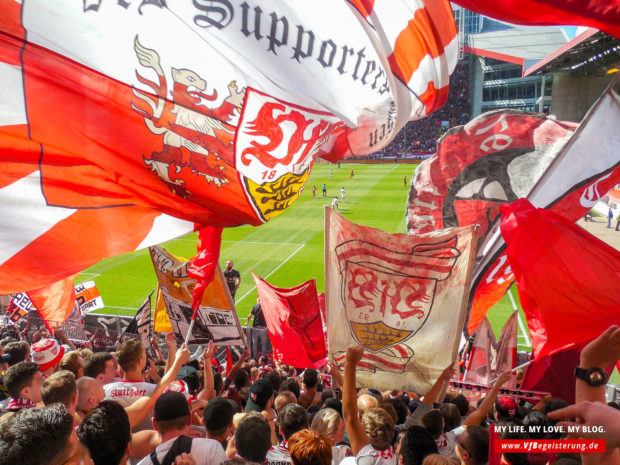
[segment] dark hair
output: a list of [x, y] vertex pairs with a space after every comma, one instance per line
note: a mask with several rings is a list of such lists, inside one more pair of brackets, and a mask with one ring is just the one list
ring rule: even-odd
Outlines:
[[117, 361], [121, 368], [126, 372], [136, 368], [144, 350], [140, 339], [129, 339], [121, 344], [116, 352]]
[[246, 370], [242, 369], [241, 369], [235, 374], [233, 382], [237, 390], [241, 390], [243, 388], [248, 386], [250, 381], [250, 376]]
[[332, 461], [332, 448], [328, 439], [320, 433], [316, 431], [311, 431], [306, 429], [296, 433], [290, 438], [288, 447], [293, 465], [330, 465]]
[[[547, 418], [545, 414], [541, 412], [536, 410], [532, 410], [524, 417], [523, 421], [523, 425], [525, 428], [525, 430], [529, 432], [530, 439], [545, 439], [546, 433], [543, 432], [544, 428], [548, 426]], [[540, 428], [533, 428], [538, 427]]]
[[20, 362], [25, 361], [29, 353], [30, 349], [29, 344], [25, 341], [13, 341], [15, 342], [10, 342], [4, 346], [4, 352], [11, 355], [9, 366], [12, 366]]
[[414, 425], [407, 430], [402, 440], [400, 453], [403, 458], [404, 465], [421, 465], [425, 457], [432, 454], [438, 454], [438, 450], [437, 445], [430, 432], [423, 427], [418, 425]]
[[92, 410], [84, 419], [78, 430], [78, 436], [80, 440], [88, 449], [95, 465], [115, 465], [119, 464], [124, 455], [131, 438], [129, 418], [123, 407], [115, 401], [104, 400]]
[[55, 405], [51, 407], [23, 409], [0, 424], [0, 465], [32, 464], [43, 465], [58, 463], [62, 463], [67, 460], [70, 452], [69, 445], [69, 440], [73, 427], [73, 418], [62, 405]]
[[274, 370], [267, 373], [265, 376], [268, 379], [272, 382], [273, 388], [276, 393], [280, 391], [282, 382], [281, 378], [278, 372]]
[[[503, 440], [525, 440], [529, 439], [529, 435], [524, 432], [520, 432], [514, 427], [520, 423], [511, 421], [497, 423], [507, 427], [504, 431], [499, 434], [499, 438]], [[504, 452], [503, 455], [506, 461], [513, 465], [528, 465], [528, 459], [527, 461], [528, 453], [514, 453]]]
[[65, 370], [60, 370], [62, 371], [55, 372], [43, 381], [41, 392], [43, 402], [47, 406], [56, 403], [60, 403], [69, 408], [72, 398], [77, 394], [77, 388], [75, 375], [71, 371]]
[[295, 379], [293, 378], [287, 378], [282, 384], [282, 391], [289, 391], [293, 393], [298, 400], [300, 396], [300, 389], [299, 385]]
[[323, 405], [326, 399], [330, 398], [334, 398], [334, 393], [333, 389], [329, 388], [328, 389], [324, 389], [321, 393], [321, 405]]
[[40, 371], [39, 365], [33, 362], [26, 361], [22, 361], [10, 367], [6, 372], [4, 376], [4, 383], [10, 395], [15, 398], [19, 398], [21, 390], [25, 387], [31, 385], [35, 374]]
[[288, 440], [293, 434], [303, 429], [309, 428], [309, 422], [308, 415], [305, 409], [298, 404], [294, 403], [291, 403], [284, 406], [279, 413], [278, 419], [278, 423], [282, 430], [284, 438]]
[[248, 412], [237, 426], [234, 437], [238, 455], [246, 460], [257, 463], [261, 463], [265, 460], [267, 453], [271, 446], [271, 429], [265, 417], [261, 414], [257, 412]]
[[559, 409], [564, 408], [569, 406], [568, 402], [563, 399], [557, 398], [550, 398], [545, 404], [543, 408], [543, 412], [545, 415], [551, 412]]
[[95, 378], [100, 374], [104, 374], [106, 362], [113, 359], [112, 354], [104, 352], [97, 352], [92, 355], [84, 360], [83, 367], [83, 372], [84, 376]]
[[440, 411], [444, 419], [444, 432], [450, 431], [460, 426], [461, 424], [461, 418], [460, 413], [456, 405], [451, 403], [445, 403], [440, 406]]
[[475, 464], [482, 465], [488, 461], [489, 443], [489, 431], [481, 426], [477, 425], [470, 425], [466, 428], [468, 441], [466, 445], [467, 449], [473, 459]]
[[439, 409], [433, 409], [424, 414], [421, 419], [421, 424], [430, 432], [434, 439], [438, 439], [443, 432], [443, 416]]
[[400, 425], [406, 422], [408, 411], [407, 405], [401, 396], [396, 398], [391, 398], [384, 401], [384, 403], [390, 404], [394, 409], [397, 415], [397, 420], [396, 424]]
[[316, 387], [318, 382], [318, 375], [317, 371], [313, 368], [308, 368], [304, 371], [302, 380], [304, 385], [308, 388], [311, 389]]
[[469, 411], [469, 403], [466, 397], [462, 394], [458, 394], [458, 395], [454, 397], [451, 401], [454, 405], [456, 405], [458, 409], [460, 414], [462, 417], [467, 415]]
[[221, 393], [223, 383], [222, 374], [218, 372], [215, 372], [213, 376], [213, 380], [214, 388], [216, 395], [220, 395]]
[[185, 415], [174, 419], [164, 420], [155, 420], [155, 427], [157, 431], [163, 434], [172, 431], [183, 430], [185, 426], [189, 425], [190, 421], [189, 415]]

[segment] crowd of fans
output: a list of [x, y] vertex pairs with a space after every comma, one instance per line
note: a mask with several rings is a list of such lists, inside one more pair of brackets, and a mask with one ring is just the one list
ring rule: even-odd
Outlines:
[[436, 142], [449, 127], [464, 125], [471, 119], [470, 81], [469, 62], [465, 60], [458, 63], [450, 79], [450, 83], [448, 99], [442, 108], [423, 119], [409, 122], [386, 148], [382, 150], [382, 154], [386, 156], [394, 155], [398, 156], [428, 154], [436, 152]]
[[[246, 348], [233, 367], [222, 370], [212, 357], [216, 349], [211, 342], [198, 359], [191, 360], [187, 346], [177, 347], [173, 336], [165, 337], [168, 354], [165, 360], [156, 343], [157, 360], [148, 362], [145, 348], [138, 339], [127, 340], [109, 352], [94, 353], [88, 349], [67, 351], [55, 338], [45, 337], [31, 345], [6, 328], [2, 334], [0, 362], [1, 382], [0, 465], [136, 464], [145, 465], [242, 464], [289, 465], [484, 465], [489, 455], [489, 425], [552, 425], [558, 420], [576, 419], [583, 424], [603, 425], [606, 433], [597, 433], [607, 440], [607, 459], [617, 457], [620, 440], [620, 411], [604, 404], [604, 387], [592, 387], [577, 379], [577, 400], [583, 401], [572, 407], [560, 399], [544, 398], [536, 406], [497, 394], [513, 373], [502, 373], [487, 396], [475, 403], [463, 394], [446, 390], [456, 366], [448, 366], [426, 394], [356, 388], [356, 370], [365, 350], [361, 345], [347, 350], [344, 374], [329, 364], [318, 370], [309, 367], [303, 371], [262, 357], [252, 360]], [[620, 329], [614, 326], [582, 350], [581, 366], [607, 366], [620, 357]], [[514, 465], [539, 464], [578, 465], [582, 460], [579, 454], [506, 454], [502, 456], [503, 463]], [[505, 433], [501, 439], [527, 439], [523, 433]], [[536, 439], [557, 437], [542, 432]]]

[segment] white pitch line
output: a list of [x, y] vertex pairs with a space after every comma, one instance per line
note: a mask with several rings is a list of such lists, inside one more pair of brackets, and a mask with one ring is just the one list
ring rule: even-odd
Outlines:
[[112, 308], [123, 309], [132, 310], [136, 311], [138, 309], [133, 307], [114, 306], [105, 305], [104, 308]]
[[[251, 241], [241, 241], [223, 240], [222, 243], [244, 243], [251, 244], [274, 245], [294, 245], [298, 246], [305, 245], [300, 243], [280, 242], [273, 242]], [[178, 241], [191, 242], [195, 243], [198, 242], [194, 239], [173, 239], [167, 242]]]
[[521, 318], [520, 314], [518, 314], [518, 322], [520, 330], [522, 334], [526, 341], [526, 345], [527, 347], [531, 347], [531, 342], [527, 334], [527, 331]]
[[[265, 280], [271, 276], [296, 254], [305, 246], [305, 244], [301, 244], [298, 248], [285, 259], [273, 270], [267, 275], [262, 279], [266, 279]], [[235, 302], [235, 304], [239, 303], [246, 297], [256, 288], [255, 284], [251, 289], [250, 289], [241, 297]]]

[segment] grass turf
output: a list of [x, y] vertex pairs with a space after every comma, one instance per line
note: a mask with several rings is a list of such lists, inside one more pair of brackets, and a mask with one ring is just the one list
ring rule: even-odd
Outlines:
[[[330, 204], [334, 196], [340, 197], [340, 188], [345, 188], [345, 201], [339, 203], [339, 212], [352, 221], [394, 233], [406, 233], [405, 212], [409, 181], [416, 165], [408, 164], [343, 164], [339, 171], [336, 165], [322, 164], [315, 166], [305, 189], [299, 199], [284, 213], [258, 228], [249, 226], [230, 228], [224, 231], [220, 262], [223, 269], [227, 259], [233, 260], [234, 266], [241, 274], [241, 284], [236, 296], [237, 310], [243, 324], [257, 296], [251, 271], [280, 287], [291, 287], [315, 278], [319, 292], [324, 292], [324, 206]], [[106, 306], [101, 313], [118, 314], [133, 314], [156, 284], [156, 278], [147, 249], [104, 260], [80, 274], [77, 282], [94, 279]], [[192, 234], [163, 244], [165, 248], [175, 255], [189, 257], [195, 254], [196, 235]], [[498, 336], [512, 309], [510, 300], [506, 297], [489, 312], [489, 319]], [[327, 197], [322, 197], [321, 187], [324, 182], [327, 186]], [[520, 349], [529, 349], [520, 336]], [[312, 197], [311, 189], [314, 184], [317, 188], [316, 197]], [[333, 180], [328, 179], [330, 168], [333, 172]], [[351, 168], [354, 168], [354, 177], [349, 179]], [[407, 176], [407, 188], [402, 182]]]

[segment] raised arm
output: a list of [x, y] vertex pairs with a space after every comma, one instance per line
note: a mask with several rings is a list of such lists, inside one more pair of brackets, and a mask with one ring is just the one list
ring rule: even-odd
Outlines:
[[247, 346], [243, 352], [241, 356], [237, 362], [232, 368], [225, 380], [223, 387], [224, 390], [229, 387], [236, 374], [240, 369], [245, 360], [250, 357], [250, 350]]
[[140, 424], [153, 409], [156, 401], [163, 392], [167, 386], [175, 380], [181, 367], [189, 361], [189, 350], [184, 343], [176, 352], [174, 364], [164, 375], [161, 381], [150, 396], [142, 397], [129, 406], [124, 409], [129, 416], [130, 424], [132, 428]]
[[357, 455], [361, 449], [370, 443], [358, 415], [356, 385], [356, 368], [364, 353], [364, 347], [361, 345], [347, 348], [344, 374], [343, 387], [343, 399], [342, 404], [344, 421], [349, 437], [353, 454]]
[[217, 350], [213, 343], [213, 340], [210, 340], [208, 346], [204, 351], [203, 355], [204, 367], [204, 387], [197, 396], [198, 399], [207, 401], [215, 397], [214, 386], [214, 381], [213, 372], [211, 364], [211, 359], [213, 355]]
[[487, 416], [495, 402], [500, 389], [513, 375], [513, 371], [505, 371], [498, 378], [492, 389], [487, 394], [479, 407], [464, 420], [463, 425], [479, 425]]

